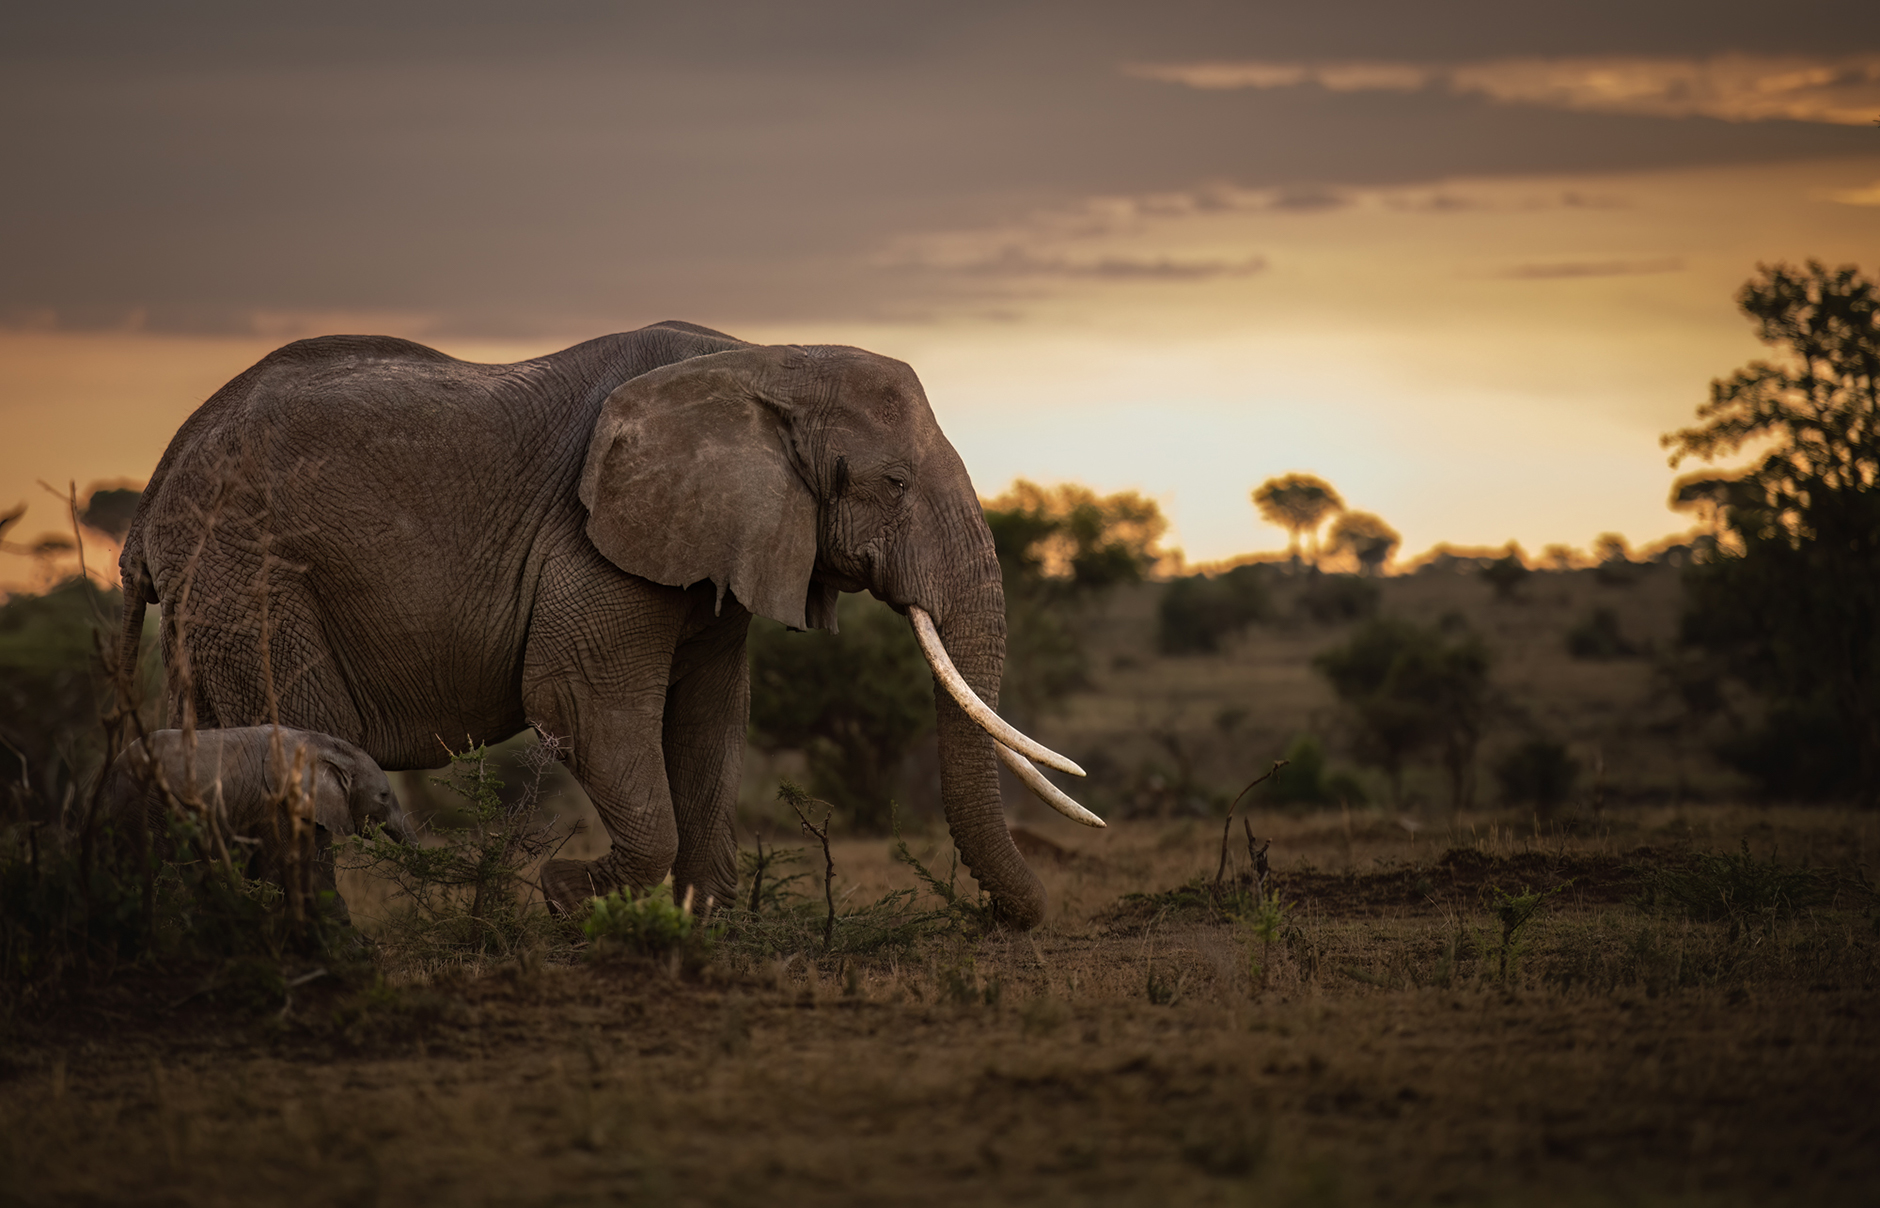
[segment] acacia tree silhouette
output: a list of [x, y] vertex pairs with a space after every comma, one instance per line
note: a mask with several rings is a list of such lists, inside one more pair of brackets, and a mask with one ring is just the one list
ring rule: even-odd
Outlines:
[[1770, 701], [1769, 715], [1759, 734], [1731, 744], [1725, 755], [1777, 795], [1808, 797], [1850, 795], [1866, 806], [1880, 806], [1880, 285], [1850, 264], [1831, 269], [1812, 259], [1803, 267], [1762, 264], [1735, 299], [1763, 342], [1781, 351], [1774, 361], [1756, 361], [1711, 384], [1710, 400], [1697, 409], [1698, 425], [1664, 435], [1673, 468], [1690, 456], [1709, 461], [1754, 447], [1760, 458], [1730, 477], [1711, 472], [1689, 476], [1673, 488], [1673, 505], [1702, 507], [1714, 528], [1697, 542], [1697, 558], [1686, 573], [1688, 600], [1683, 639], [1721, 658], [1730, 672]]
[[1332, 551], [1347, 550], [1359, 561], [1362, 574], [1375, 577], [1401, 541], [1401, 536], [1378, 516], [1366, 512], [1346, 511], [1334, 522], [1329, 535], [1329, 544]]
[[1260, 515], [1269, 522], [1286, 529], [1290, 536], [1289, 552], [1296, 565], [1300, 559], [1299, 548], [1301, 533], [1313, 533], [1313, 563], [1316, 567], [1318, 554], [1316, 530], [1327, 516], [1344, 510], [1343, 500], [1329, 483], [1313, 475], [1298, 473], [1290, 473], [1266, 481], [1251, 493], [1252, 500]]

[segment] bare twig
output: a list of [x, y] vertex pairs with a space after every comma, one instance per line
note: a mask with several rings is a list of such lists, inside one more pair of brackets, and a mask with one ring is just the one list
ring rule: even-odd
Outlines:
[[1255, 876], [1256, 894], [1259, 899], [1265, 901], [1265, 883], [1270, 867], [1266, 856], [1272, 842], [1271, 838], [1256, 849], [1256, 840], [1251, 829], [1250, 821], [1243, 815], [1242, 820], [1245, 833], [1250, 862]]
[[825, 858], [825, 892], [827, 907], [822, 948], [826, 954], [831, 947], [835, 914], [833, 891], [834, 866], [829, 837], [829, 824], [833, 814], [833, 807], [824, 802], [826, 812], [820, 827], [812, 823], [804, 809], [804, 805], [818, 801], [793, 784], [785, 780], [780, 786], [779, 794], [788, 802], [799, 818], [802, 830], [820, 842]]
[[1230, 803], [1224, 823], [1220, 847], [1220, 858], [1211, 892], [1211, 899], [1218, 902], [1222, 882], [1227, 862], [1228, 841], [1235, 809], [1239, 803], [1252, 789], [1272, 776], [1281, 768], [1287, 766], [1288, 760], [1275, 760], [1270, 769], [1249, 783]]

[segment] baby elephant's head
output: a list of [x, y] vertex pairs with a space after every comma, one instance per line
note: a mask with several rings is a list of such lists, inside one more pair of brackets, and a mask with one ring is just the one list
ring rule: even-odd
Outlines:
[[329, 736], [327, 750], [322, 752], [321, 760], [336, 783], [344, 803], [343, 815], [336, 809], [331, 823], [322, 820], [322, 824], [336, 830], [344, 828], [344, 833], [365, 833], [374, 825], [383, 828], [387, 835], [401, 843], [412, 842], [413, 831], [385, 773], [367, 753], [350, 743]]

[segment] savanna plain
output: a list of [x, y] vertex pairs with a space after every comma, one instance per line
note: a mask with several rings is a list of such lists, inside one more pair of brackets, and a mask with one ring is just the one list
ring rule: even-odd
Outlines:
[[[1564, 802], [1452, 806], [1435, 772], [1415, 768], [1390, 803], [1281, 804], [1255, 789], [1224, 820], [1221, 806], [1309, 729], [1333, 733], [1335, 703], [1310, 661], [1355, 622], [1277, 614], [1206, 656], [1164, 657], [1153, 648], [1156, 583], [1124, 591], [1092, 620], [1089, 684], [1041, 729], [1072, 752], [1110, 751], [1109, 828], [1087, 831], [1025, 804], [1015, 834], [1054, 904], [1046, 926], [1026, 935], [985, 926], [936, 817], [912, 807], [896, 840], [834, 829], [828, 852], [772, 800], [778, 767], [754, 758], [740, 825], [745, 875], [736, 909], [675, 921], [662, 942], [617, 943], [530, 915], [497, 945], [449, 946], [413, 922], [403, 893], [361, 860], [340, 881], [366, 940], [257, 967], [229, 961], [138, 965], [9, 1015], [0, 1045], [0, 1202], [23, 1204], [1147, 1203], [1870, 1204], [1880, 1183], [1879, 908], [1870, 874], [1880, 819], [1852, 808], [1750, 804], [1685, 731], [1643, 651], [1677, 622], [1673, 571], [1642, 567], [1617, 587], [1585, 571], [1537, 575], [1514, 597], [1460, 572], [1383, 581], [1385, 612], [1461, 616], [1497, 653], [1497, 684], [1596, 768]], [[1636, 641], [1632, 656], [1591, 663], [1567, 656], [1564, 632], [1604, 599]], [[551, 775], [542, 809], [581, 812]]]

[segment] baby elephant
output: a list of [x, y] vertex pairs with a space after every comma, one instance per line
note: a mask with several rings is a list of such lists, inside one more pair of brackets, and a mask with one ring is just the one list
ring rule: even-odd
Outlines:
[[126, 750], [113, 765], [106, 800], [109, 815], [123, 828], [147, 827], [159, 853], [165, 850], [169, 833], [164, 787], [181, 800], [193, 796], [222, 820], [229, 833], [255, 841], [247, 871], [258, 879], [282, 880], [281, 853], [294, 830], [280, 786], [299, 760], [302, 768], [302, 799], [313, 826], [312, 891], [332, 891], [330, 914], [341, 922], [351, 921], [344, 903], [337, 895], [331, 844], [335, 838], [354, 834], [375, 822], [401, 842], [411, 841], [411, 829], [385, 774], [371, 757], [353, 744], [322, 733], [280, 728], [278, 763], [274, 747], [275, 726], [196, 730], [193, 765], [187, 778], [182, 730], [157, 730]]

